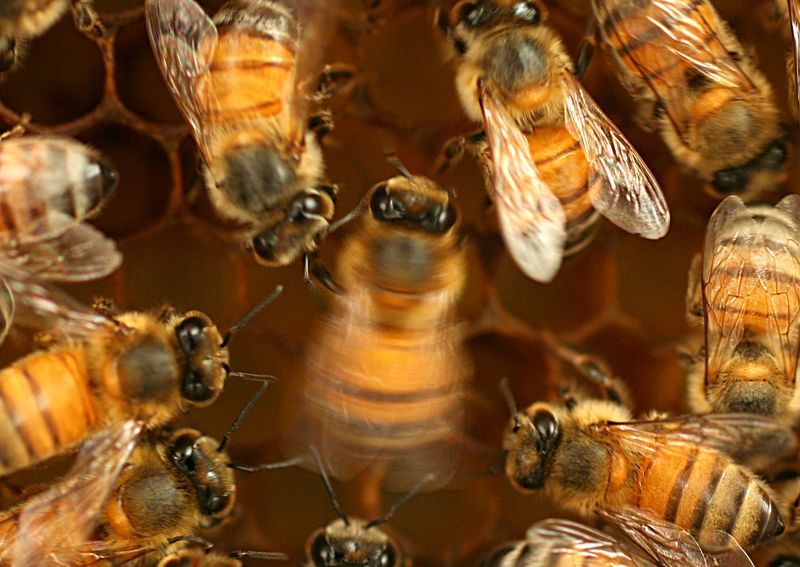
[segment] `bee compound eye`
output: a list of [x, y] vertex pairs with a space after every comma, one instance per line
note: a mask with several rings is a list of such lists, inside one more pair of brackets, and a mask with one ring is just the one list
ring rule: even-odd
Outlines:
[[195, 443], [196, 439], [193, 435], [185, 434], [177, 438], [172, 445], [170, 451], [170, 455], [175, 463], [183, 470], [193, 473], [196, 469]]
[[390, 194], [386, 183], [382, 183], [375, 188], [370, 200], [370, 209], [374, 217], [378, 220], [396, 220], [402, 218], [404, 214], [404, 208], [401, 203]]
[[205, 329], [208, 325], [207, 321], [198, 316], [193, 316], [185, 319], [178, 324], [176, 328], [176, 334], [182, 349], [188, 353], [192, 353], [196, 351], [203, 339]]
[[303, 195], [301, 202], [301, 209], [303, 214], [307, 216], [318, 216], [322, 214], [325, 208], [323, 199], [320, 195], [312, 193], [308, 193]]
[[718, 192], [722, 194], [731, 194], [741, 191], [745, 186], [748, 180], [748, 174], [740, 168], [732, 168], [725, 170], [721, 170], [714, 173], [711, 185]]
[[275, 257], [278, 244], [278, 235], [272, 231], [266, 231], [256, 235], [252, 240], [252, 248], [254, 253], [260, 258], [267, 260], [273, 260]]
[[558, 423], [553, 413], [547, 410], [538, 410], [534, 416], [532, 421], [536, 432], [541, 439], [548, 440], [555, 438], [558, 433]]
[[513, 7], [513, 11], [516, 17], [530, 24], [536, 24], [540, 22], [541, 18], [541, 14], [537, 5], [532, 2], [518, 2]]
[[327, 539], [324, 533], [321, 533], [313, 540], [310, 551], [312, 562], [318, 567], [327, 565], [333, 561], [334, 557], [334, 552]]
[[393, 545], [388, 545], [381, 553], [379, 557], [379, 567], [393, 567], [396, 562], [396, 557], [397, 555]]

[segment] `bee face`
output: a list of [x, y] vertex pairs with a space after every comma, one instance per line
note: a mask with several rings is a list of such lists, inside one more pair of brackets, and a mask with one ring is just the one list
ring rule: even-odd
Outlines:
[[228, 361], [228, 350], [222, 347], [222, 338], [217, 328], [205, 314], [194, 311], [185, 314], [175, 326], [174, 331], [180, 353], [182, 354], [184, 363], [180, 389], [182, 398], [195, 407], [205, 407], [217, 398], [223, 387], [226, 376], [226, 365]]
[[517, 489], [523, 492], [530, 492], [543, 487], [548, 469], [561, 438], [561, 432], [558, 419], [550, 407], [545, 404], [536, 404], [524, 412], [518, 412], [512, 419], [504, 439], [504, 449], [507, 453], [506, 472]]
[[280, 153], [268, 146], [263, 145], [251, 145], [237, 148], [228, 155], [224, 161], [225, 173], [223, 190], [234, 206], [247, 210], [258, 210], [264, 206], [259, 202], [267, 196], [292, 194], [299, 180], [295, 170]]
[[750, 186], [755, 184], [762, 185], [768, 185], [768, 180], [758, 178], [774, 178], [776, 182], [771, 185], [777, 186], [781, 180], [788, 155], [788, 151], [784, 140], [777, 140], [767, 146], [763, 152], [744, 165], [726, 168], [714, 172], [708, 191], [713, 196], [721, 198], [731, 194], [747, 193]]
[[254, 236], [248, 245], [258, 262], [267, 266], [277, 266], [287, 264], [311, 247], [311, 243], [326, 230], [334, 214], [334, 200], [326, 193], [315, 190], [306, 190], [291, 200], [287, 208], [274, 224], [268, 226]]
[[175, 432], [169, 442], [166, 453], [169, 460], [190, 482], [194, 489], [198, 506], [203, 518], [202, 524], [206, 527], [216, 525], [230, 516], [235, 500], [235, 487], [232, 469], [227, 466], [227, 457], [218, 451], [219, 444], [215, 439], [201, 435], [197, 430], [186, 429]]
[[410, 229], [437, 235], [444, 234], [450, 231], [458, 220], [458, 214], [447, 193], [431, 185], [429, 181], [415, 176], [410, 180], [399, 177], [377, 185], [372, 188], [367, 196], [371, 215], [377, 222], [396, 223]]
[[317, 530], [310, 540], [308, 552], [311, 560], [315, 567], [393, 567], [397, 564], [399, 556], [395, 544], [381, 531], [376, 528], [367, 528], [362, 521], [351, 519], [349, 525], [338, 519], [323, 530]]

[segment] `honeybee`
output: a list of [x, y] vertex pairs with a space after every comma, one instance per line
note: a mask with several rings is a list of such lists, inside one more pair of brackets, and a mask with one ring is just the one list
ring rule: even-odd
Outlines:
[[325, 527], [314, 532], [308, 540], [306, 552], [308, 560], [305, 567], [393, 567], [397, 565], [408, 565], [401, 552], [400, 548], [379, 526], [389, 521], [395, 513], [426, 485], [435, 479], [431, 474], [421, 478], [409, 492], [392, 506], [390, 510], [380, 518], [369, 521], [348, 517], [339, 504], [319, 453], [313, 446], [312, 451], [332, 504], [339, 517]]
[[786, 135], [779, 121], [779, 111], [774, 102], [771, 86], [752, 61], [729, 28], [708, 1], [670, 0], [643, 3], [633, 0], [592, 0], [598, 30], [621, 82], [638, 102], [641, 121], [646, 129], [657, 129], [677, 160], [710, 184], [706, 191], [720, 197], [734, 192], [746, 199], [758, 199], [776, 191], [787, 176], [787, 158]]
[[526, 540], [505, 545], [496, 550], [486, 561], [482, 562], [482, 567], [567, 567], [571, 566], [594, 567], [639, 567], [654, 566], [655, 564], [627, 545], [600, 531], [572, 521], [556, 519], [549, 519], [538, 522], [529, 529], [526, 535]]
[[311, 71], [313, 56], [320, 51], [319, 19], [330, 7], [320, 2], [301, 14], [290, 2], [281, 0], [257, 0], [231, 1], [223, 6], [212, 21], [194, 0], [146, 0], [147, 27], [156, 59], [174, 98], [190, 126], [207, 168], [206, 182], [211, 200], [220, 214], [247, 224], [252, 229], [245, 242], [259, 263], [269, 266], [284, 265], [313, 250], [334, 215], [335, 187], [322, 183], [323, 159], [316, 135], [305, 124], [307, 103], [304, 84], [312, 83], [304, 73]]
[[168, 307], [159, 315], [136, 312], [126, 312], [114, 317], [96, 312], [74, 300], [56, 288], [0, 262], [0, 272], [15, 300], [14, 322], [18, 324], [47, 331], [55, 342], [50, 348], [32, 353], [0, 371], [0, 475], [8, 474], [70, 450], [94, 432], [106, 428], [115, 428], [134, 422], [148, 429], [158, 428], [187, 408], [209, 406], [219, 395], [227, 377], [240, 374], [230, 371], [227, 343], [236, 326], [223, 336], [208, 317], [199, 311], [180, 313]]
[[301, 413], [291, 416], [290, 450], [299, 454], [310, 444], [319, 446], [328, 469], [336, 478], [348, 479], [371, 464], [385, 468], [384, 485], [403, 491], [430, 472], [436, 476], [435, 487], [448, 483], [460, 461], [459, 439], [463, 421], [463, 385], [471, 372], [461, 342], [461, 330], [456, 321], [456, 303], [464, 289], [467, 270], [465, 252], [458, 235], [458, 214], [452, 195], [427, 178], [408, 175], [395, 177], [372, 187], [362, 201], [368, 213], [356, 220], [338, 255], [337, 281], [344, 288], [321, 321], [304, 360], [305, 381], [299, 384], [299, 398], [288, 405]]
[[696, 351], [687, 369], [689, 403], [694, 412], [750, 412], [772, 416], [788, 424], [795, 424], [800, 414], [800, 390], [795, 387], [800, 337], [800, 246], [800, 196], [786, 196], [777, 206], [761, 205], [747, 206], [735, 195], [723, 200], [710, 218], [706, 232], [702, 264], [696, 260], [689, 279], [688, 315], [704, 323], [705, 341]]
[[42, 34], [58, 21], [67, 9], [71, 5], [75, 22], [82, 31], [98, 35], [102, 35], [103, 29], [93, 9], [91, 0], [4, 0], [0, 5], [0, 72], [7, 71], [12, 67], [17, 57], [17, 40], [25, 40], [32, 39]]
[[122, 428], [105, 430], [88, 442], [70, 474], [49, 489], [0, 517], [0, 558], [15, 565], [95, 565], [102, 559], [110, 564], [153, 565], [164, 552], [171, 541], [218, 524], [230, 516], [235, 500], [234, 475], [219, 442], [192, 429], [181, 429], [136, 446], [138, 425], [129, 422]]
[[102, 277], [116, 269], [121, 262], [121, 256], [112, 241], [93, 228], [80, 222], [95, 215], [107, 201], [117, 184], [117, 172], [92, 149], [70, 138], [54, 136], [31, 136], [0, 141], [0, 257], [44, 279], [63, 281], [81, 281]]
[[542, 490], [567, 509], [591, 518], [595, 514], [614, 524], [652, 556], [667, 565], [706, 565], [708, 560], [724, 566], [744, 554], [740, 547], [752, 547], [772, 540], [785, 530], [772, 490], [754, 474], [728, 456], [745, 446], [754, 451], [753, 440], [786, 431], [774, 419], [751, 414], [712, 414], [632, 421], [629, 410], [611, 400], [571, 398], [562, 407], [540, 402], [514, 414], [502, 444], [507, 455], [505, 470], [514, 487], [525, 494]]
[[440, 13], [438, 23], [453, 43], [458, 59], [456, 84], [462, 105], [470, 119], [484, 123], [486, 142], [478, 144], [492, 185], [491, 193], [507, 248], [520, 269], [534, 280], [548, 282], [556, 275], [564, 255], [575, 254], [589, 243], [599, 213], [627, 231], [653, 239], [663, 237], [669, 226], [669, 213], [658, 183], [634, 149], [573, 76], [573, 65], [559, 36], [546, 23], [546, 14], [538, 1], [462, 1], [453, 7], [448, 17]]

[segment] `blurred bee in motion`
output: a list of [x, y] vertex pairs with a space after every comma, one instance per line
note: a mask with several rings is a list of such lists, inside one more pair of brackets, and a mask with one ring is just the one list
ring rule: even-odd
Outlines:
[[168, 544], [220, 523], [231, 515], [235, 498], [233, 471], [227, 466], [228, 459], [219, 442], [192, 429], [162, 432], [158, 438], [136, 446], [137, 426], [129, 423], [122, 429], [108, 429], [88, 441], [71, 473], [50, 488], [0, 517], [0, 559], [15, 565], [94, 565], [102, 559], [110, 565], [154, 565], [166, 552]]
[[[0, 140], [0, 260], [43, 279], [59, 281], [85, 281], [106, 276], [118, 268], [122, 258], [113, 241], [82, 221], [95, 215], [107, 201], [117, 182], [117, 173], [95, 151], [69, 138], [53, 136], [32, 136], [23, 138], [13, 138]], [[6, 292], [0, 311], [5, 316], [0, 341], [4, 338], [13, 317], [13, 297]]]
[[697, 412], [751, 412], [771, 416], [793, 426], [800, 416], [800, 389], [795, 387], [800, 337], [800, 196], [787, 196], [776, 206], [762, 205], [746, 206], [739, 197], [729, 196], [717, 207], [708, 224], [702, 261], [697, 257], [690, 272], [687, 304], [689, 317], [704, 324], [705, 337], [691, 350], [687, 370], [687, 385], [690, 407]]
[[287, 419], [290, 451], [300, 455], [310, 443], [319, 446], [328, 469], [336, 478], [347, 479], [374, 464], [373, 471], [382, 471], [384, 486], [405, 491], [431, 472], [437, 478], [430, 486], [439, 488], [449, 481], [460, 461], [463, 423], [463, 384], [471, 373], [456, 316], [456, 304], [463, 291], [467, 272], [465, 252], [458, 231], [458, 215], [453, 196], [431, 180], [406, 173], [371, 187], [362, 202], [369, 213], [356, 220], [338, 255], [337, 279], [344, 291], [334, 297], [330, 311], [323, 317], [304, 359], [305, 381], [298, 384], [299, 398], [286, 405], [299, 413]]
[[[335, 187], [322, 183], [323, 159], [316, 135], [306, 122], [307, 88], [321, 45], [322, 16], [333, 8], [319, 1], [301, 11], [284, 0], [236, 0], [224, 5], [212, 21], [194, 0], [146, 0], [147, 27], [154, 53], [169, 87], [191, 130], [207, 166], [207, 188], [219, 214], [247, 224], [252, 229], [245, 243], [260, 263], [269, 266], [285, 265], [314, 250], [334, 215]], [[331, 124], [315, 116], [308, 122], [325, 132]]]
[[616, 400], [623, 399], [612, 378], [597, 381], [606, 399], [594, 399], [564, 391], [564, 405], [539, 402], [519, 412], [508, 394], [513, 416], [505, 435], [506, 473], [514, 487], [525, 494], [543, 491], [563, 507], [591, 519], [595, 514], [619, 528], [660, 565], [751, 565], [743, 550], [772, 540], [785, 530], [772, 490], [747, 468], [735, 462], [731, 455], [763, 453], [771, 458], [772, 446], [758, 446], [762, 438], [793, 436], [790, 431], [771, 418], [752, 414], [706, 414], [632, 421], [629, 410]]
[[71, 6], [75, 22], [81, 31], [98, 36], [103, 33], [103, 28], [92, 6], [92, 0], [3, 0], [0, 4], [0, 72], [9, 71], [17, 59], [18, 41], [32, 39], [44, 33], [59, 20], [69, 6]]
[[60, 291], [4, 263], [0, 263], [0, 274], [14, 298], [14, 323], [47, 332], [54, 342], [50, 348], [32, 353], [0, 371], [0, 476], [25, 468], [72, 449], [88, 436], [100, 430], [136, 423], [148, 429], [158, 428], [187, 408], [208, 406], [218, 397], [228, 376], [243, 376], [230, 370], [227, 344], [231, 336], [274, 298], [275, 293], [257, 306], [223, 336], [205, 314], [195, 311], [180, 313], [168, 307], [158, 315], [136, 312], [126, 312], [114, 317], [91, 310]]
[[[491, 192], [502, 233], [511, 256], [526, 275], [538, 281], [549, 282], [557, 272], [564, 257], [581, 251], [590, 240], [600, 213], [627, 231], [653, 239], [664, 237], [669, 225], [669, 213], [658, 183], [634, 149], [573, 76], [573, 65], [559, 36], [545, 24], [546, 13], [537, 1], [463, 1], [455, 5], [448, 16], [440, 12], [437, 22], [452, 42], [458, 58], [456, 85], [464, 109], [470, 118], [483, 123], [486, 140], [477, 142], [491, 181]], [[458, 153], [448, 148], [446, 154]]]
[[568, 567], [573, 566], [592, 567], [636, 567], [655, 566], [655, 563], [644, 557], [629, 544], [625, 544], [602, 532], [581, 524], [567, 520], [549, 519], [538, 522], [528, 530], [525, 540], [500, 547], [483, 563], [481, 567]]
[[[774, 102], [771, 87], [711, 4], [705, 0], [662, 0], [644, 3], [633, 0], [592, 0], [598, 32], [622, 84], [639, 103], [640, 120], [645, 130], [659, 129], [664, 140], [677, 160], [711, 185], [706, 190], [719, 197], [735, 193], [747, 200], [759, 199], [777, 191], [787, 176], [787, 157], [786, 134], [779, 122], [779, 111]], [[580, 59], [587, 64], [592, 46], [588, 41]]]

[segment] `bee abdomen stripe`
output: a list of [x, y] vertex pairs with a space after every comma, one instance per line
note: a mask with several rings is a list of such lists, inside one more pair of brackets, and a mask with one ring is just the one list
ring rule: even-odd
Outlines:
[[47, 431], [54, 446], [59, 446], [62, 441], [59, 435], [59, 428], [50, 410], [49, 402], [47, 399], [47, 393], [42, 391], [35, 377], [31, 375], [25, 365], [19, 365], [20, 373], [25, 379], [32, 392], [36, 402], [36, 406], [46, 425]]
[[664, 515], [664, 519], [670, 522], [675, 522], [683, 496], [686, 492], [686, 488], [697, 460], [698, 448], [694, 448], [693, 452], [688, 456], [684, 466], [676, 478], [672, 487], [665, 511]]
[[720, 484], [720, 480], [725, 469], [724, 466], [714, 467], [713, 474], [709, 479], [705, 490], [699, 504], [694, 510], [690, 529], [692, 533], [697, 534], [701, 529], [708, 509], [715, 496], [717, 488]]

